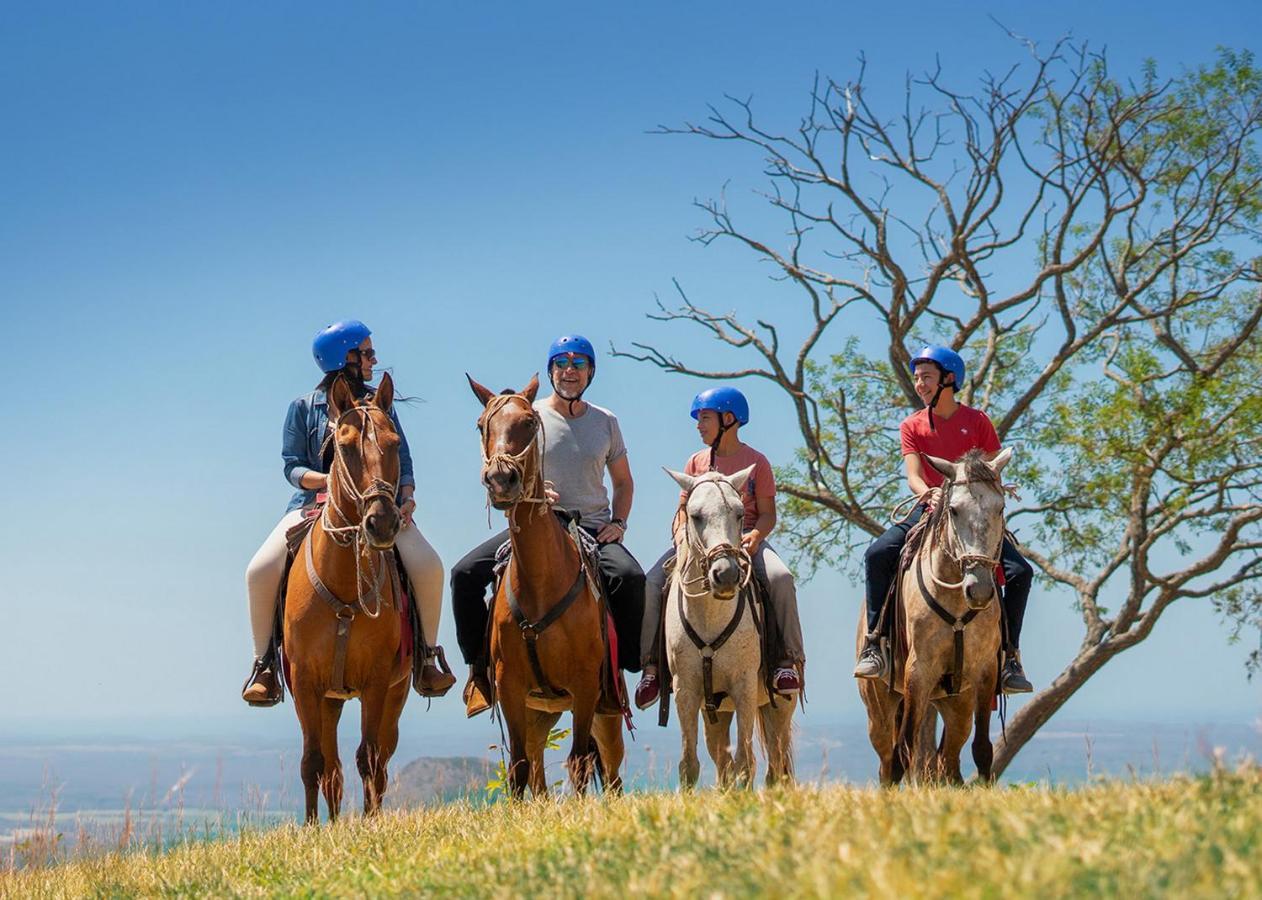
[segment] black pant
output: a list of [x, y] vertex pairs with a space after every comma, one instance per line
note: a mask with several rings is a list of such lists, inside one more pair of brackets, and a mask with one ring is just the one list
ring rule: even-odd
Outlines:
[[[865, 553], [867, 619], [867, 633], [875, 632], [882, 607], [897, 571], [899, 556], [911, 527], [919, 521], [926, 509], [918, 504], [907, 519], [894, 525], [872, 543]], [[1032, 584], [1033, 569], [1006, 537], [1001, 548], [1001, 564], [1004, 572], [1005, 586], [1002, 593], [1003, 608], [1007, 623], [1008, 646], [1014, 649], [1019, 647], [1019, 640], [1025, 611]]]
[[[453, 609], [458, 641], [465, 662], [471, 665], [482, 661], [488, 614], [488, 590], [495, 580], [493, 571], [495, 552], [509, 538], [507, 529], [478, 546], [453, 566], [450, 579]], [[599, 546], [599, 567], [602, 581], [608, 597], [618, 639], [620, 666], [629, 671], [640, 671], [640, 632], [643, 613], [645, 576], [639, 564], [621, 543], [606, 543]], [[594, 535], [593, 529], [583, 529]]]

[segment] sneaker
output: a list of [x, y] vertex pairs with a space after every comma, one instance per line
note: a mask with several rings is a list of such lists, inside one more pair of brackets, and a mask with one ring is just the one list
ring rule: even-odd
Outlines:
[[1001, 675], [1001, 689], [1004, 694], [1028, 693], [1033, 692], [1033, 686], [1026, 676], [1020, 661], [1019, 651], [1013, 650], [1007, 652]]
[[646, 669], [642, 675], [635, 691], [635, 705], [641, 710], [646, 710], [659, 700], [660, 688], [656, 672]]
[[788, 666], [781, 666], [774, 671], [772, 679], [772, 687], [778, 693], [792, 693], [801, 690], [801, 681], [795, 668]]
[[429, 698], [444, 696], [456, 682], [456, 678], [446, 662], [445, 655], [441, 647], [433, 647], [425, 658], [418, 675], [414, 680], [414, 688], [421, 696]]
[[464, 689], [462, 698], [466, 704], [466, 716], [471, 718], [491, 708], [490, 699], [492, 692], [486, 676], [481, 668], [475, 666], [471, 668], [469, 679]]
[[867, 641], [860, 655], [853, 673], [854, 677], [878, 679], [885, 677], [888, 671], [888, 663], [882, 650], [878, 639], [873, 638]]
[[261, 659], [256, 659], [250, 676], [245, 683], [242, 690], [242, 697], [250, 706], [267, 707], [276, 705], [281, 699], [280, 685], [274, 671]]

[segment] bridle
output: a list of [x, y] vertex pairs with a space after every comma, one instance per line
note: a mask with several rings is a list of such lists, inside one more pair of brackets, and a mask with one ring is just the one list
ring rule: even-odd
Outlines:
[[[684, 544], [687, 554], [680, 567], [679, 579], [682, 592], [691, 600], [713, 594], [708, 575], [712, 565], [720, 559], [727, 558], [735, 562], [743, 575], [737, 592], [744, 590], [749, 583], [753, 570], [750, 555], [742, 546], [723, 541], [708, 548], [703, 545], [692, 524], [691, 517], [686, 514], [687, 505], [692, 493], [704, 484], [715, 484], [721, 489], [725, 486], [737, 494], [737, 500], [741, 499], [738, 491], [729, 483], [721, 479], [697, 480], [686, 493], [682, 505], [685, 512], [686, 535]], [[692, 577], [688, 577], [689, 568], [695, 570]]]
[[[538, 495], [542, 474], [545, 438], [541, 419], [529, 400], [520, 394], [499, 394], [490, 399], [478, 423], [481, 439], [481, 451], [484, 477], [492, 465], [499, 465], [516, 475], [521, 484], [520, 496], [506, 509], [509, 514], [519, 503], [546, 505], [546, 499]], [[490, 452], [488, 426], [491, 419], [513, 400], [519, 400], [526, 405], [526, 410], [533, 425], [533, 434], [524, 447], [516, 453]], [[518, 528], [509, 515], [510, 526], [514, 532]], [[532, 519], [536, 511], [533, 507], [529, 512]], [[487, 502], [489, 511], [490, 495], [488, 490]], [[528, 465], [533, 459], [534, 465]]]
[[[360, 491], [350, 471], [342, 446], [336, 439], [336, 433], [351, 415], [359, 415], [359, 445], [361, 452], [367, 441], [381, 454], [377, 426], [372, 417], [370, 407], [357, 405], [342, 411], [334, 421], [328, 439], [333, 441], [334, 455], [329, 474], [328, 498], [321, 512], [320, 522], [322, 529], [335, 544], [353, 547], [356, 567], [357, 601], [361, 610], [372, 619], [379, 615], [382, 601], [381, 590], [388, 567], [386, 550], [370, 550], [366, 578], [362, 561], [364, 538], [362, 521], [367, 504], [380, 498], [393, 505], [398, 493], [398, 485], [377, 477], [372, 478], [367, 488]], [[350, 516], [343, 510], [338, 496], [343, 491], [354, 504], [355, 517]], [[373, 609], [369, 610], [366, 600], [370, 595], [375, 601]], [[334, 517], [343, 524], [334, 525]]]
[[965, 578], [965, 568], [982, 568], [991, 573], [1000, 564], [1004, 532], [1001, 527], [998, 545], [990, 555], [962, 552], [965, 548], [950, 514], [950, 496], [956, 484], [981, 483], [990, 485], [999, 493], [1002, 505], [1004, 494], [1003, 485], [997, 480], [967, 478], [962, 480], [946, 479], [942, 486], [937, 520], [933, 525], [935, 539], [934, 543], [953, 565], [960, 569], [961, 577], [959, 582], [951, 583], [940, 580], [930, 565], [929, 572], [931, 579], [940, 587], [955, 591], [963, 586]]

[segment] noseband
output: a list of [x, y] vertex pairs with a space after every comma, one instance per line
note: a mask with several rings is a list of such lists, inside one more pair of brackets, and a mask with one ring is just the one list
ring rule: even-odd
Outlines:
[[[478, 424], [481, 437], [482, 470], [484, 481], [491, 465], [499, 465], [516, 475], [521, 485], [520, 495], [508, 508], [509, 512], [521, 503], [546, 505], [546, 499], [534, 496], [540, 486], [545, 437], [541, 439], [543, 432], [542, 421], [530, 402], [521, 394], [502, 394], [494, 396], [487, 404], [485, 411]], [[518, 453], [490, 452], [488, 426], [492, 417], [514, 400], [522, 400], [534, 427], [533, 434], [525, 446]], [[488, 510], [490, 502], [489, 485], [488, 487]], [[534, 466], [527, 465], [533, 458]]]
[[[725, 541], [720, 542], [708, 548], [701, 543], [700, 537], [694, 530], [691, 518], [686, 511], [688, 501], [694, 491], [704, 484], [726, 485], [735, 491], [727, 482], [715, 479], [708, 479], [693, 484], [686, 494], [683, 503], [686, 520], [686, 547], [688, 554], [685, 570], [680, 572], [681, 589], [690, 600], [712, 594], [712, 587], [709, 581], [709, 569], [720, 559], [731, 559], [743, 574], [737, 590], [745, 590], [752, 576], [752, 561], [748, 552], [741, 546]], [[687, 578], [686, 566], [700, 564], [700, 571]], [[695, 589], [696, 584], [700, 586], [699, 590]]]
[[959, 567], [962, 576], [958, 583], [944, 582], [938, 578], [930, 565], [929, 573], [932, 580], [940, 587], [951, 590], [960, 589], [964, 584], [966, 568], [984, 567], [989, 573], [1000, 563], [1004, 533], [1001, 527], [998, 545], [991, 555], [965, 553], [963, 543], [950, 514], [950, 496], [955, 484], [980, 483], [991, 485], [1000, 495], [1002, 503], [1004, 493], [1002, 487], [997, 480], [992, 482], [981, 479], [965, 479], [959, 482], [947, 478], [942, 487], [937, 521], [934, 526], [934, 533], [940, 539], [935, 542], [953, 565]]

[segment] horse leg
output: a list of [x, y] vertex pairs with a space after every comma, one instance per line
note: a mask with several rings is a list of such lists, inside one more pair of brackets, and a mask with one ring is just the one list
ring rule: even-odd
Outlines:
[[675, 686], [676, 707], [678, 714], [681, 739], [681, 757], [679, 765], [680, 787], [688, 791], [694, 788], [699, 778], [700, 764], [697, 754], [697, 725], [701, 702], [699, 694], [688, 690], [680, 691], [678, 681]]
[[410, 680], [405, 678], [387, 689], [386, 698], [378, 733], [379, 749], [379, 763], [377, 771], [377, 791], [378, 807], [382, 804], [389, 785], [388, 765], [398, 747], [399, 731], [398, 726], [404, 706], [407, 702]]
[[598, 689], [598, 679], [591, 679], [591, 690], [580, 690], [574, 691], [572, 714], [572, 742], [571, 749], [567, 762], [571, 783], [577, 795], [584, 795], [594, 767], [597, 763], [593, 749], [592, 732]]
[[937, 756], [937, 767], [940, 776], [953, 784], [958, 785], [964, 783], [960, 768], [960, 756], [962, 748], [968, 737], [972, 721], [971, 695], [962, 695], [939, 702], [938, 707], [943, 719], [943, 733]]
[[545, 768], [545, 748], [549, 735], [560, 717], [560, 713], [553, 713], [528, 708], [526, 714], [527, 720], [526, 755], [530, 765], [528, 781], [532, 797], [547, 797], [548, 789]]
[[324, 762], [321, 748], [322, 698], [320, 694], [306, 688], [305, 682], [299, 680], [297, 671], [295, 671], [295, 681], [291, 690], [303, 737], [303, 750], [300, 768], [305, 797], [305, 823], [309, 825], [319, 824], [318, 802], [320, 780], [324, 767]]
[[759, 726], [768, 766], [765, 782], [767, 786], [792, 782], [794, 778], [794, 767], [792, 741], [792, 718], [796, 704], [796, 698], [783, 699], [778, 697], [774, 706], [769, 702], [758, 708]]
[[596, 715], [593, 724], [593, 735], [596, 741], [605, 793], [621, 794], [623, 789], [620, 770], [625, 754], [622, 716], [617, 714]]
[[735, 765], [731, 750], [731, 725], [734, 714], [730, 712], [717, 711], [716, 721], [712, 723], [703, 711], [703, 726], [707, 748], [716, 767], [717, 785], [724, 789], [731, 786], [735, 773]]
[[736, 711], [735, 715], [736, 721], [735, 773], [736, 783], [745, 788], [752, 788], [756, 774], [756, 760], [753, 750], [753, 736], [758, 715], [758, 705], [756, 673], [751, 673], [744, 685], [732, 693]]
[[327, 698], [323, 698], [321, 709], [321, 753], [324, 764], [321, 782], [330, 822], [336, 821], [340, 814], [343, 794], [343, 771], [338, 751], [337, 728], [345, 701]]
[[388, 783], [388, 762], [398, 743], [398, 720], [407, 695], [407, 682], [403, 682], [364, 693], [361, 698], [361, 743], [356, 754], [357, 766], [363, 786], [365, 816], [372, 815], [380, 811]]
[[972, 754], [977, 770], [978, 780], [985, 784], [993, 783], [993, 746], [990, 736], [991, 702], [997, 677], [996, 668], [992, 666], [980, 676], [976, 692], [974, 714], [974, 733], [972, 745]]
[[903, 713], [898, 739], [898, 753], [902, 756], [905, 769], [910, 773], [915, 781], [925, 780], [929, 773], [926, 761], [927, 748], [924, 744], [924, 721], [930, 710], [929, 698], [933, 688], [931, 678], [925, 675], [922, 667], [917, 667], [913, 656], [908, 661], [904, 692]]
[[524, 689], [520, 685], [505, 683], [504, 679], [497, 677], [497, 688], [503, 721], [508, 734], [509, 748], [509, 760], [507, 776], [510, 795], [515, 799], [522, 799], [527, 785], [530, 765], [527, 749], [528, 725], [528, 710], [525, 703]]

